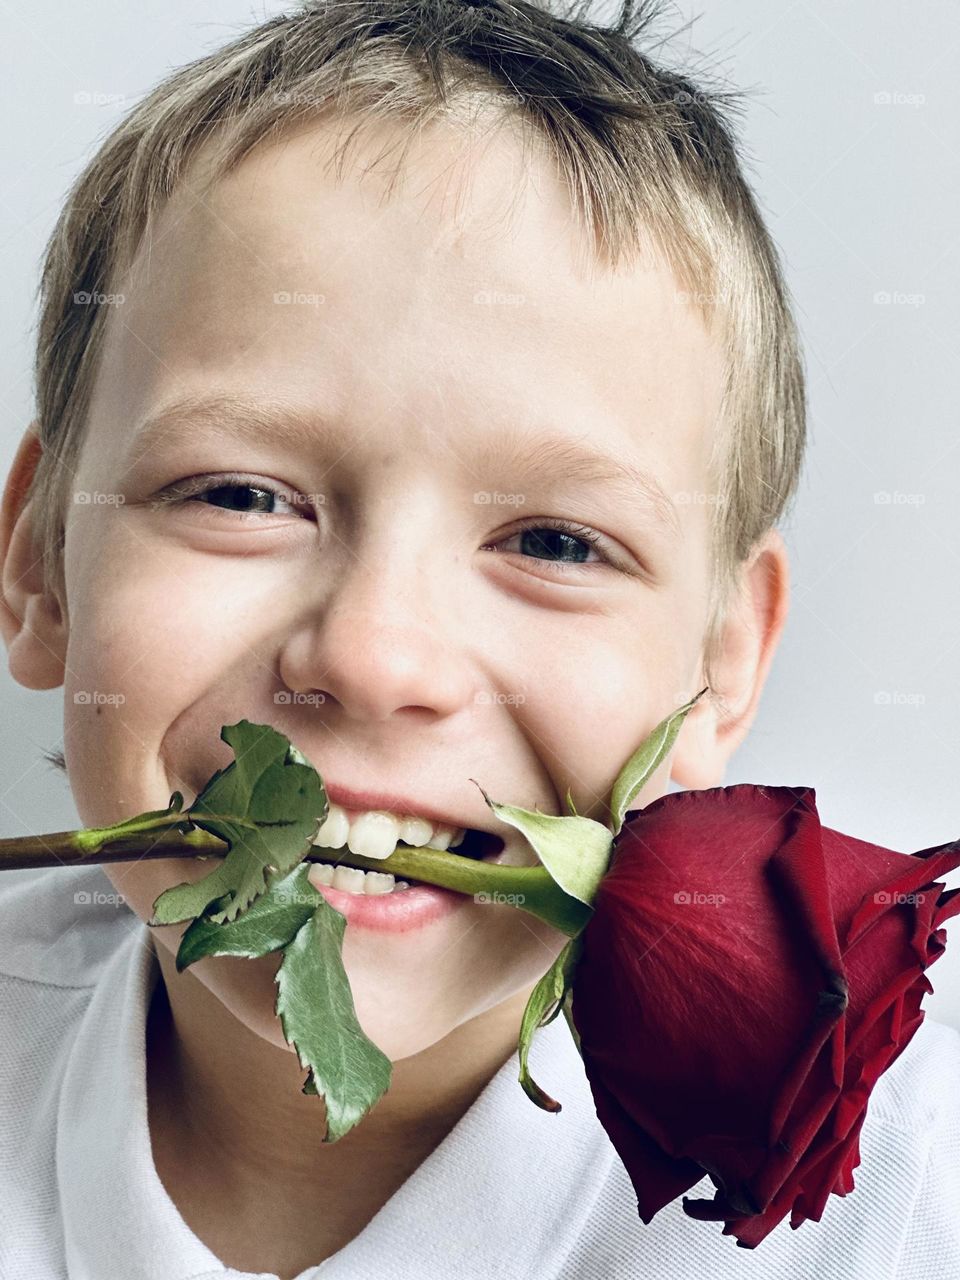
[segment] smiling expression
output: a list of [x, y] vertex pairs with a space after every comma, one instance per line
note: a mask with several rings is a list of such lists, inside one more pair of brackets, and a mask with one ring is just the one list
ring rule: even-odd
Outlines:
[[[75, 801], [86, 825], [100, 825], [165, 804], [175, 788], [189, 800], [232, 757], [218, 733], [240, 717], [275, 725], [320, 769], [347, 786], [429, 798], [440, 811], [498, 831], [524, 861], [519, 834], [495, 821], [471, 777], [495, 800], [560, 814], [568, 786], [580, 813], [604, 821], [612, 778], [653, 725], [698, 690], [709, 584], [707, 506], [675, 497], [710, 489], [706, 466], [722, 381], [719, 358], [700, 320], [655, 255], [614, 275], [597, 266], [573, 224], [569, 200], [547, 161], [525, 175], [518, 142], [506, 131], [474, 150], [462, 132], [434, 125], [408, 153], [402, 190], [384, 199], [379, 172], [328, 174], [328, 127], [313, 126], [256, 151], [200, 200], [189, 173], [141, 248], [110, 318], [75, 491], [107, 496], [70, 505], [64, 553], [69, 609], [65, 749]], [[561, 948], [563, 937], [519, 910], [462, 900], [456, 911], [397, 936], [348, 930], [343, 955], [364, 1030], [392, 1057], [414, 1052], [534, 983]], [[275, 963], [206, 959], [192, 971], [237, 1016], [266, 1039], [283, 1044], [273, 1011]], [[110, 879], [143, 919], [165, 887], [206, 874], [208, 864], [166, 860], [110, 866]], [[124, 694], [121, 704], [76, 704], [80, 690]], [[668, 789], [663, 766], [637, 802], [647, 803]], [[155, 931], [160, 944], [175, 951], [182, 926]], [[521, 192], [505, 217], [503, 191]]]

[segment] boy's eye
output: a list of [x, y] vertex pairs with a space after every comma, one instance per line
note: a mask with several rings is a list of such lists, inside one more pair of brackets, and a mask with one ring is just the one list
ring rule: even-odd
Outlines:
[[[564, 520], [540, 517], [535, 521], [531, 521], [496, 544], [486, 544], [482, 549], [513, 549], [502, 544], [519, 540], [518, 554], [555, 564], [580, 566], [586, 563], [611, 563], [609, 558], [601, 550], [603, 543], [602, 536], [592, 529]], [[597, 560], [587, 562], [591, 551], [600, 552]]]
[[[312, 505], [307, 496], [277, 488], [254, 478], [231, 474], [219, 477], [195, 476], [169, 486], [155, 497], [153, 505], [182, 505], [196, 500], [224, 515], [248, 519], [263, 515], [287, 514], [276, 509], [276, 503], [286, 504], [293, 514], [312, 514]], [[612, 559], [603, 551], [604, 537], [594, 530], [566, 520], [549, 517], [537, 517], [497, 542], [484, 544], [480, 550], [512, 551], [523, 556], [563, 568], [603, 565], [614, 567]], [[592, 550], [598, 554], [593, 561], [588, 560]], [[515, 548], [505, 545], [512, 542], [520, 544]]]
[[190, 501], [199, 501], [215, 510], [244, 517], [249, 516], [287, 514], [274, 508], [277, 502], [286, 503], [294, 514], [312, 514], [312, 504], [307, 497], [238, 475], [226, 475], [212, 482], [210, 477], [196, 476], [165, 488], [154, 500], [155, 506], [184, 504]]

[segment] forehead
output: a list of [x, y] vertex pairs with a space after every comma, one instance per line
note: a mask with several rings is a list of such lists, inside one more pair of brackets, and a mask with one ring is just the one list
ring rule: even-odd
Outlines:
[[403, 440], [397, 423], [407, 423], [411, 445], [422, 445], [414, 426], [469, 435], [495, 427], [554, 424], [654, 470], [667, 490], [706, 484], [705, 468], [723, 380], [719, 351], [662, 259], [650, 249], [615, 273], [597, 262], [554, 164], [508, 129], [472, 135], [451, 125], [432, 124], [406, 144], [399, 167], [371, 163], [392, 141], [397, 162], [402, 135], [378, 124], [353, 148], [340, 174], [332, 163], [339, 127], [315, 123], [255, 149], [233, 171], [207, 186], [201, 164], [184, 178], [142, 244], [124, 285], [125, 304], [110, 316], [90, 424], [133, 424], [173, 400], [209, 393], [313, 404], [327, 417], [391, 424], [391, 441]]

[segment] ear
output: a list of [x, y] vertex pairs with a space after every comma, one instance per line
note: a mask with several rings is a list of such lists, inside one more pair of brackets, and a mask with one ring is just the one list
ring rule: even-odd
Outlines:
[[34, 550], [32, 538], [33, 526], [31, 504], [26, 497], [42, 452], [36, 421], [32, 422], [24, 434], [14, 459], [6, 484], [0, 509], [0, 630], [7, 648], [10, 673], [21, 685], [35, 690], [55, 688], [63, 683], [66, 657], [67, 628], [58, 599], [44, 587], [40, 561]]
[[789, 607], [789, 560], [780, 531], [772, 528], [757, 544], [744, 564], [721, 629], [714, 675], [715, 685], [688, 714], [677, 740], [670, 776], [686, 789], [702, 789], [721, 785], [727, 764], [746, 735], [754, 719], [766, 678], [783, 630]]

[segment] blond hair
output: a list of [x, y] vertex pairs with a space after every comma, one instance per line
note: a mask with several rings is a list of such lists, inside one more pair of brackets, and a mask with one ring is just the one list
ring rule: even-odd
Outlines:
[[326, 111], [409, 124], [411, 134], [477, 96], [502, 115], [528, 125], [556, 158], [580, 226], [591, 229], [598, 259], [615, 266], [652, 241], [724, 352], [724, 388], [710, 457], [712, 594], [703, 662], [709, 684], [723, 618], [739, 568], [759, 539], [782, 517], [798, 483], [805, 442], [805, 395], [800, 350], [777, 255], [740, 168], [727, 110], [738, 98], [658, 66], [638, 46], [659, 16], [658, 0], [625, 0], [614, 24], [605, 27], [586, 19], [587, 0], [559, 12], [518, 0], [308, 0], [293, 13], [273, 18], [168, 76], [113, 129], [73, 185], [45, 251], [35, 372], [38, 430], [43, 450], [28, 496], [35, 499], [35, 548], [47, 586], [67, 608], [63, 560], [65, 515], [83, 438], [108, 308], [78, 304], [78, 297], [104, 294], [126, 268], [187, 165], [210, 140], [216, 145], [211, 180], [230, 171], [256, 144]]

